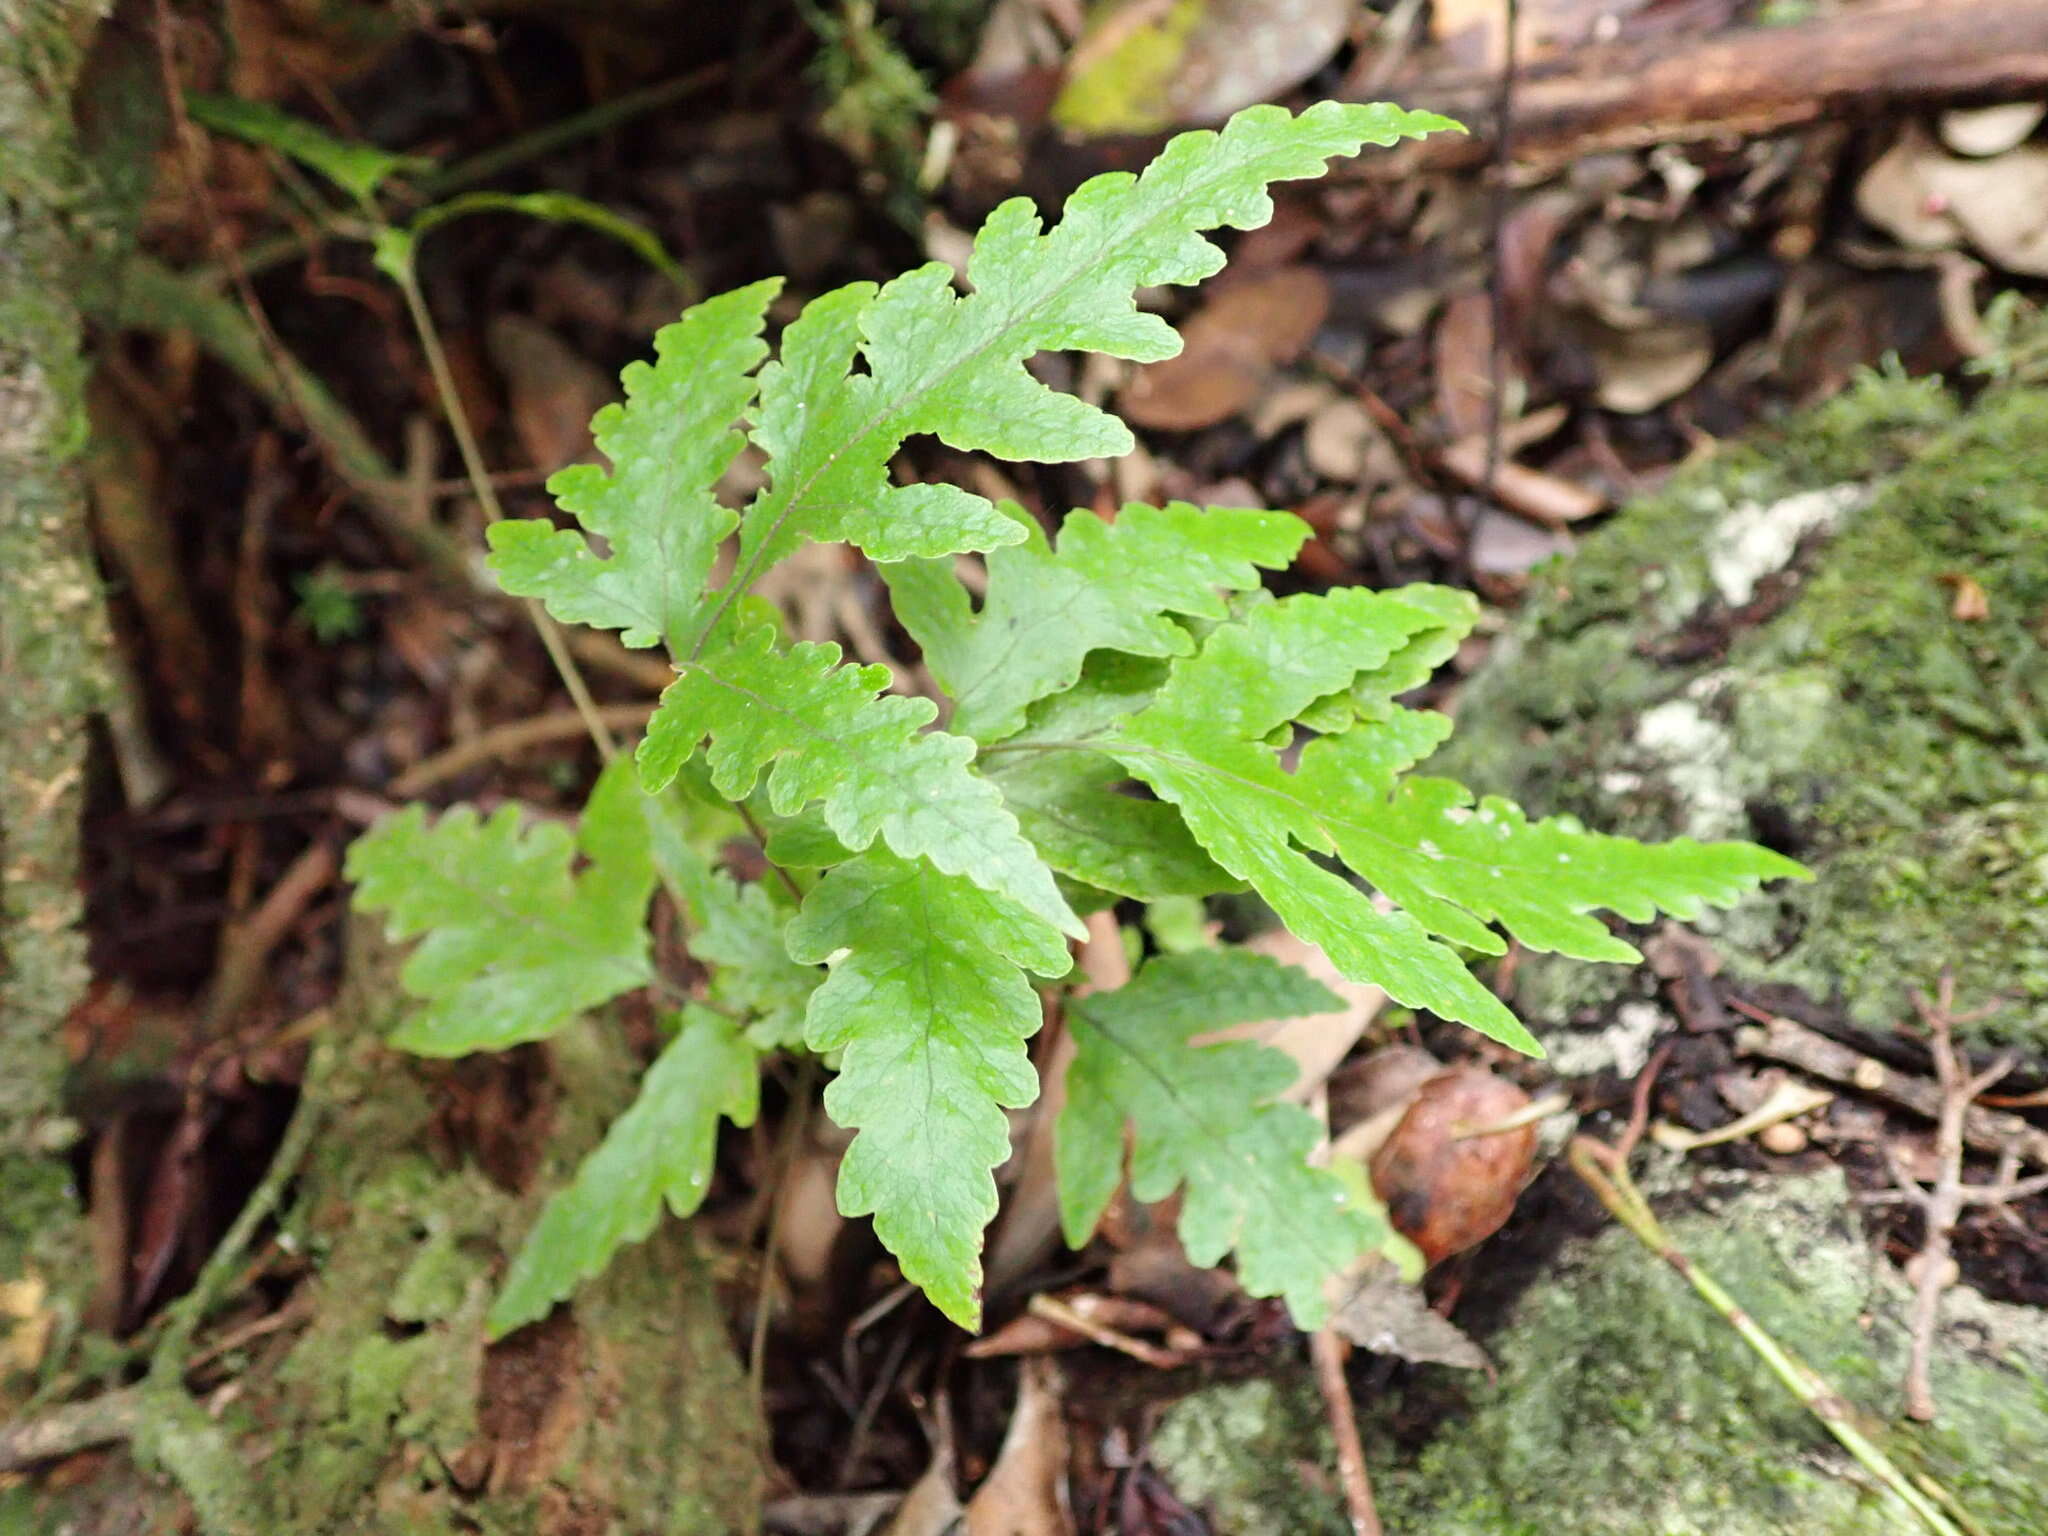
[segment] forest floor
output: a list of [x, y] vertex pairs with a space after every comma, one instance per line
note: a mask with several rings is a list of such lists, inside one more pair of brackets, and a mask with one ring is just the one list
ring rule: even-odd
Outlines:
[[[1618, 1230], [1563, 1152], [1571, 1134], [1640, 1145], [1671, 1230], [1877, 1419], [1896, 1421], [1918, 1348], [1933, 1350], [1934, 1429], [1895, 1432], [1986, 1532], [2038, 1531], [2048, 1299], [2048, 541], [2047, 141], [2048, 19], [2005, 0], [1884, 5], [1672, 0], [1615, 8], [1528, 4], [1512, 45], [1493, 5], [1122, 5], [1083, 31], [1074, 0], [589, 9], [564, 0], [490, 14], [246, 5], [231, 29], [160, 3], [117, 8], [76, 93], [107, 282], [88, 284], [91, 533], [114, 631], [113, 699], [94, 729], [81, 870], [91, 981], [63, 1024], [76, 1139], [41, 1201], [0, 1212], [0, 1531], [207, 1529], [643, 1529], [927, 1533], [1343, 1531], [1341, 1396], [1356, 1402], [1392, 1530], [1877, 1530], [1870, 1491], [1729, 1327]], [[1142, 447], [1120, 462], [1002, 468], [922, 439], [906, 460], [1043, 514], [1143, 500], [1292, 509], [1316, 530], [1292, 581], [1316, 588], [1440, 581], [1476, 591], [1487, 619], [1425, 695], [1472, 727], [1453, 770], [1471, 783], [1632, 835], [1748, 836], [1812, 862], [1822, 881], [1718, 923], [1639, 934], [1649, 962], [1601, 977], [1512, 953], [1490, 979], [1553, 1050], [1524, 1064], [1432, 1020], [1362, 1002], [1349, 1054], [1302, 1064], [1334, 1137], [1371, 1118], [1388, 1050], [1484, 1064], [1548, 1109], [1516, 1214], [1318, 1373], [1282, 1309], [1194, 1268], [1143, 1214], [1084, 1253], [993, 1260], [990, 1332], [971, 1341], [937, 1316], [831, 1201], [838, 1152], [807, 1072], [778, 1069], [689, 1234], [667, 1230], [586, 1309], [486, 1350], [477, 1322], [499, 1253], [622, 1093], [648, 1022], [487, 1064], [392, 1067], [374, 1043], [395, 1005], [339, 873], [348, 840], [402, 801], [568, 807], [598, 764], [531, 627], [477, 578], [483, 519], [401, 292], [374, 264], [362, 211], [248, 125], [254, 102], [400, 156], [385, 207], [408, 214], [470, 192], [581, 198], [471, 209], [421, 242], [419, 288], [505, 512], [543, 514], [547, 473], [593, 454], [587, 423], [656, 328], [698, 297], [782, 272], [787, 302], [963, 253], [987, 210], [1017, 192], [1053, 206], [1091, 173], [1143, 165], [1168, 131], [1250, 103], [1338, 96], [1457, 111], [1473, 137], [1370, 158], [1292, 188], [1201, 295], [1156, 295], [1189, 344], [1165, 365], [1040, 358], [1043, 375], [1129, 419]], [[798, 632], [922, 681], [878, 579], [850, 550], [819, 549], [775, 596]], [[608, 722], [634, 731], [670, 671], [605, 641], [580, 652]], [[1591, 1464], [1698, 1495], [1638, 1506], [1565, 1484]], [[96, 1397], [113, 1406], [75, 1443], [20, 1438]], [[624, 1448], [603, 1432], [641, 1410], [675, 1420], [673, 1441]], [[302, 1167], [263, 1177], [310, 1103], [324, 1119]], [[217, 1432], [238, 1413], [259, 1421], [267, 1471]], [[1280, 1492], [1204, 1448], [1252, 1445]], [[1532, 1444], [1536, 1416], [1588, 1425], [1578, 1441]], [[1928, 1209], [1954, 1202], [1954, 1237], [1930, 1244]], [[1261, 914], [1219, 905], [1201, 917], [1249, 932]], [[1593, 1306], [1586, 1338], [1542, 1333]]]

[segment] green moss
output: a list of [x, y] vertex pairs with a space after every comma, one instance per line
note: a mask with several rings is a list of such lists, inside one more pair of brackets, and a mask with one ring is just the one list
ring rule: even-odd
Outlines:
[[[1576, 1536], [1905, 1536], [1920, 1529], [1914, 1516], [1875, 1489], [1720, 1318], [1628, 1234], [1616, 1228], [1581, 1248], [1525, 1297], [1494, 1342], [1500, 1380], [1475, 1392], [1472, 1413], [1446, 1429], [1414, 1465], [1391, 1465], [1378, 1481], [1389, 1529], [1427, 1529], [1435, 1536], [1499, 1536], [1503, 1532], [1573, 1531]], [[1865, 1414], [1890, 1416], [1904, 1363], [1906, 1289], [1856, 1232], [1839, 1175], [1727, 1186], [1702, 1209], [1672, 1223], [1677, 1242], [1780, 1341], [1806, 1358]], [[1937, 1425], [1889, 1431], [1887, 1453], [1947, 1485], [1992, 1536], [2024, 1536], [2048, 1527], [2048, 1492], [2031, 1470], [2048, 1434], [2048, 1334], [2038, 1312], [1996, 1306], [1959, 1294], [1936, 1363]]]
[[[1672, 1271], [1618, 1227], [1568, 1250], [1559, 1266], [1527, 1293], [1491, 1341], [1499, 1379], [1440, 1373], [1438, 1391], [1469, 1390], [1469, 1412], [1449, 1420], [1421, 1453], [1405, 1452], [1367, 1420], [1367, 1452], [1386, 1529], [1457, 1536], [1916, 1536], [1918, 1520], [1877, 1490], [1719, 1316]], [[1797, 1351], [1872, 1421], [1894, 1417], [1905, 1353], [1906, 1288], [1857, 1232], [1839, 1174], [1689, 1189], [1670, 1225], [1679, 1244], [1782, 1343]], [[2048, 1427], [2048, 1330], [2040, 1313], [1951, 1292], [1934, 1377], [1941, 1414], [1935, 1426], [1871, 1426], [1900, 1465], [1933, 1477], [1961, 1500], [1987, 1536], [2031, 1536], [2048, 1527], [2048, 1488], [2038, 1475]], [[1182, 1498], [1208, 1512], [1219, 1536], [1307, 1536], [1346, 1529], [1333, 1487], [1330, 1442], [1312, 1386], [1294, 1375], [1205, 1390], [1174, 1406], [1151, 1441], [1152, 1458]]]
[[1183, 1501], [1205, 1514], [1216, 1536], [1341, 1536], [1349, 1527], [1321, 1469], [1334, 1465], [1334, 1448], [1315, 1387], [1304, 1375], [1290, 1374], [1205, 1389], [1170, 1408], [1150, 1438], [1149, 1455]]
[[[2048, 495], [2048, 392], [1993, 392], [1966, 416], [1934, 386], [1878, 376], [1772, 438], [1731, 450], [1618, 519], [1545, 581], [1460, 708], [1461, 732], [1441, 760], [1450, 774], [1633, 836], [1788, 836], [1821, 878], [1706, 921], [1738, 973], [1795, 984], [1880, 1027], [1906, 1009], [1906, 994], [1954, 964], [1969, 995], [2006, 994], [2009, 1004], [1978, 1028], [1991, 1038], [2048, 1044], [2040, 1004], [2048, 998]], [[1619, 978], [1541, 963], [1526, 974], [1555, 1021], [1604, 1008]], [[1790, 509], [1826, 507], [1794, 554], [1757, 535]], [[1985, 618], [1956, 618], [1957, 592], [1972, 585], [1985, 596]]]

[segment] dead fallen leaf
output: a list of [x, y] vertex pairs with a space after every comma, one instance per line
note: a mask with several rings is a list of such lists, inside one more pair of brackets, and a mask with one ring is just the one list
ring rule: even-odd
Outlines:
[[[1502, 506], [1546, 528], [1557, 529], [1604, 511], [1609, 503], [1605, 496], [1573, 481], [1510, 460], [1504, 444], [1502, 455], [1493, 466], [1492, 493]], [[1487, 477], [1487, 451], [1483, 436], [1457, 440], [1442, 451], [1440, 461], [1444, 468], [1475, 489], [1485, 488]]]
[[1329, 311], [1329, 283], [1317, 268], [1295, 265], [1275, 268], [1223, 287], [1180, 328], [1185, 348], [1175, 357], [1137, 368], [1118, 396], [1121, 413], [1136, 426], [1186, 432], [1215, 425], [1246, 409], [1258, 395], [1276, 368], [1293, 360], [1307, 347]]
[[1066, 82], [1052, 110], [1055, 121], [1072, 131], [1094, 134], [1154, 132], [1174, 126], [1219, 122], [1241, 107], [1272, 99], [1302, 82], [1330, 58], [1346, 35], [1357, 11], [1353, 0], [1122, 0], [1093, 8], [1088, 29], [1070, 55]]
[[1017, 1401], [997, 1460], [965, 1508], [964, 1536], [1072, 1536], [1073, 1526], [1066, 1506], [1067, 1434], [1057, 1372], [1049, 1361], [1028, 1358], [1021, 1372]]
[[2029, 138], [2048, 114], [2048, 103], [2035, 101], [2006, 103], [1982, 107], [1951, 110], [1942, 114], [1937, 126], [1940, 139], [1947, 148], [1959, 155], [1976, 158], [1997, 156], [2018, 147]]
[[1488, 1370], [1490, 1362], [1485, 1352], [1454, 1324], [1431, 1308], [1419, 1287], [1402, 1279], [1391, 1263], [1377, 1259], [1341, 1293], [1331, 1311], [1330, 1326], [1364, 1350], [1417, 1363], [1434, 1363], [1467, 1370]]
[[2026, 145], [1989, 158], [1967, 159], [1948, 154], [1925, 130], [1913, 124], [1863, 176], [1856, 190], [1856, 205], [1862, 215], [1911, 249], [1945, 250], [1966, 242], [1996, 266], [2028, 276], [2048, 276], [2048, 147]]
[[1942, 578], [1954, 590], [1950, 616], [1960, 622], [1982, 622], [1990, 617], [1988, 595], [1979, 581], [1965, 573], [1957, 573]]
[[926, 1472], [912, 1485], [881, 1536], [957, 1536], [964, 1509], [955, 1493], [953, 1484], [955, 1456], [952, 1441], [949, 1408], [942, 1393], [936, 1402], [927, 1429], [932, 1445], [932, 1460]]
[[1588, 323], [1585, 331], [1596, 379], [1595, 398], [1603, 407], [1626, 414], [1644, 413], [1678, 396], [1699, 380], [1713, 363], [1712, 331], [1704, 321], [1659, 317], [1637, 327], [1621, 327], [1595, 320]]
[[1452, 438], [1478, 438], [1487, 432], [1494, 417], [1491, 407], [1494, 334], [1491, 296], [1481, 289], [1451, 295], [1434, 334], [1437, 407]]
[[486, 332], [486, 349], [504, 385], [515, 431], [531, 465], [548, 472], [588, 457], [592, 451], [589, 423], [593, 413], [616, 397], [616, 383], [544, 325], [518, 314], [504, 313], [492, 317]]
[[1416, 1245], [1429, 1265], [1471, 1247], [1496, 1231], [1507, 1219], [1531, 1171], [1537, 1134], [1533, 1124], [1494, 1134], [1473, 1135], [1468, 1133], [1497, 1123], [1529, 1105], [1527, 1093], [1484, 1068], [1459, 1065], [1425, 1082], [1399, 1123], [1369, 1162], [1372, 1181], [1394, 1228]]

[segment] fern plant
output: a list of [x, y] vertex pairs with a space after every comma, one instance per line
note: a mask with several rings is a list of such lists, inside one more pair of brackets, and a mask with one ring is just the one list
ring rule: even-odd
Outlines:
[[[1025, 363], [1047, 349], [1156, 361], [1179, 349], [1171, 326], [1133, 302], [1142, 287], [1201, 282], [1224, 261], [1204, 231], [1263, 224], [1271, 182], [1320, 175], [1329, 159], [1455, 125], [1391, 106], [1323, 103], [1296, 116], [1264, 106], [1172, 141], [1146, 171], [1091, 179], [1049, 230], [1022, 198], [997, 208], [976, 238], [963, 290], [942, 264], [816, 296], [785, 326], [773, 361], [762, 333], [779, 284], [766, 280], [698, 304], [665, 329], [592, 425], [610, 468], [575, 465], [549, 482], [574, 527], [539, 518], [492, 525], [489, 564], [505, 589], [638, 647], [665, 647], [677, 672], [636, 751], [603, 771], [575, 831], [521, 813], [407, 810], [365, 834], [349, 854], [358, 906], [386, 911], [394, 938], [421, 938], [402, 975], [420, 1003], [395, 1043], [441, 1057], [535, 1041], [615, 997], [650, 988], [671, 1030], [634, 1103], [538, 1220], [490, 1315], [498, 1333], [538, 1318], [670, 1210], [687, 1217], [707, 1193], [719, 1121], [751, 1122], [763, 1054], [808, 1050], [834, 1069], [824, 1108], [854, 1135], [838, 1176], [842, 1211], [869, 1216], [906, 1276], [962, 1327], [979, 1324], [980, 1252], [1016, 1110], [1041, 1089], [1026, 1045], [1069, 971], [1086, 910], [1251, 889], [1347, 975], [1532, 1054], [1539, 1043], [1466, 966], [1505, 941], [1597, 961], [1636, 958], [1594, 913], [1691, 915], [1799, 867], [1745, 843], [1637, 845], [1411, 773], [1451, 724], [1397, 702], [1450, 655], [1477, 615], [1468, 595], [1434, 586], [1270, 598], [1262, 578], [1291, 564], [1308, 530], [1290, 514], [1179, 505], [1068, 514], [1054, 537], [1022, 510], [944, 483], [898, 483], [891, 460], [913, 435], [1018, 461], [1116, 456], [1133, 444], [1119, 420], [1035, 380]], [[1245, 1287], [1317, 1323], [1326, 1278], [1389, 1237], [1368, 1196], [1310, 1158], [1319, 1130], [1306, 1111], [1278, 1102], [1292, 1063], [1257, 1044], [1194, 1042], [1219, 1026], [1332, 1011], [1338, 1000], [1303, 973], [1223, 947], [1151, 959], [1120, 992], [1063, 1000], [1077, 1049], [1056, 1134], [1060, 1207], [1067, 1239], [1084, 1243], [1126, 1172], [1140, 1200], [1183, 1191], [1180, 1234], [1199, 1263], [1234, 1255]], [[848, 542], [875, 563], [951, 714], [828, 644], [791, 643], [753, 589], [773, 565], [811, 541]], [[683, 921], [694, 980], [657, 974], [646, 924], [658, 889]], [[766, 458], [766, 484], [743, 509], [719, 500], [719, 479], [748, 439]], [[741, 884], [719, 866], [717, 848], [743, 827], [763, 840], [770, 878]], [[963, 554], [986, 563], [978, 603], [955, 570]]]

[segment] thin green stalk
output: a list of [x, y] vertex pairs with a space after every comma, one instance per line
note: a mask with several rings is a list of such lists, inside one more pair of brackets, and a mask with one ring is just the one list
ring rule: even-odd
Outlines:
[[[721, 60], [667, 81], [634, 90], [518, 136], [439, 171], [405, 184], [424, 202], [429, 202], [689, 97], [719, 81], [729, 72], [729, 65]], [[252, 244], [240, 257], [244, 272], [252, 274], [305, 255], [322, 235], [348, 233], [354, 215], [336, 211], [316, 219], [312, 234], [283, 234]], [[193, 270], [195, 278], [210, 285], [230, 280], [225, 265], [210, 264]]]
[[[1682, 1276], [1705, 1301], [1718, 1312], [1857, 1462], [1912, 1510], [1934, 1536], [1965, 1536], [1965, 1532], [1855, 1424], [1849, 1403], [1817, 1371], [1777, 1342], [1706, 1272], [1698, 1268], [1670, 1237], [1620, 1159], [1596, 1142], [1582, 1136], [1571, 1142], [1568, 1162], [1608, 1211], [1648, 1249]], [[1953, 1496], [1942, 1493], [1942, 1502], [1954, 1505]]]
[[[466, 473], [489, 523], [501, 522], [505, 516], [473, 432], [408, 252], [404, 261], [390, 268], [401, 290], [425, 356], [434, 386], [457, 442]], [[600, 711], [558, 625], [539, 602], [530, 599], [524, 604], [539, 636], [592, 739], [607, 763], [618, 755], [617, 741]]]

